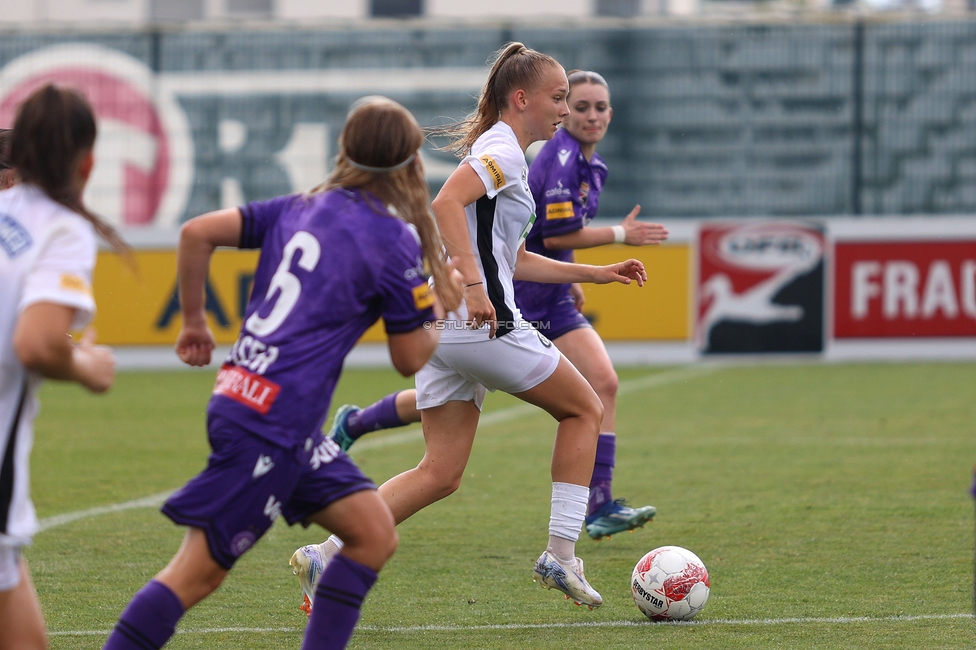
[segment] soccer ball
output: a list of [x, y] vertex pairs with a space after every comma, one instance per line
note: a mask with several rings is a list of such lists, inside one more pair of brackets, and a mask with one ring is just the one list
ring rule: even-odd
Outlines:
[[675, 546], [665, 546], [650, 551], [635, 565], [631, 582], [633, 598], [638, 608], [653, 621], [691, 620], [705, 607], [710, 591], [709, 575], [706, 568], [700, 559], [689, 550]]

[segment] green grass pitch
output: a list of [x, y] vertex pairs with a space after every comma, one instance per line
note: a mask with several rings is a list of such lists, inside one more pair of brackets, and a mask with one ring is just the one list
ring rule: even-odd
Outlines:
[[[352, 648], [669, 648], [976, 648], [972, 611], [973, 504], [968, 492], [976, 449], [976, 365], [960, 364], [759, 365], [677, 369], [621, 368], [615, 492], [637, 504], [654, 503], [660, 514], [649, 527], [598, 543], [584, 537], [577, 546], [591, 581], [606, 599], [601, 609], [590, 612], [531, 582], [532, 563], [545, 546], [550, 494], [549, 462], [555, 425], [541, 410], [510, 417], [515, 398], [490, 394], [485, 413], [502, 413], [480, 430], [462, 488], [400, 526], [401, 546], [368, 599]], [[33, 495], [41, 519], [152, 496], [177, 488], [204, 466], [207, 451], [204, 414], [214, 372], [122, 373], [112, 393], [95, 399], [73, 386], [50, 383], [44, 388], [33, 456]], [[88, 516], [41, 531], [27, 554], [55, 648], [98, 648], [129, 598], [175, 553], [183, 533], [151, 506]], [[298, 648], [305, 621], [297, 583], [286, 562], [297, 546], [325, 538], [323, 532], [278, 524], [237, 566], [217, 593], [186, 615], [168, 648]], [[691, 548], [707, 563], [712, 583], [711, 599], [695, 625], [651, 624], [632, 605], [628, 576], [644, 552], [667, 543]], [[352, 455], [377, 482], [416, 464], [424, 450], [418, 438], [392, 431], [386, 445], [366, 444]], [[365, 403], [411, 383], [387, 371], [347, 371], [332, 404]]]

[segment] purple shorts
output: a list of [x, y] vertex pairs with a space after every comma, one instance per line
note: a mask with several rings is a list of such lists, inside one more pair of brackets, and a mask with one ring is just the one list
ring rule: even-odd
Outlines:
[[307, 527], [308, 517], [349, 494], [377, 487], [335, 443], [318, 431], [305, 441], [287, 449], [246, 431], [231, 421], [213, 416], [208, 424], [211, 452], [206, 469], [170, 497], [160, 510], [177, 524], [201, 528], [206, 534], [211, 554], [217, 563], [229, 570], [240, 556], [268, 531], [280, 513], [290, 525], [301, 522]]
[[568, 292], [569, 285], [561, 285], [566, 287], [556, 298], [543, 304], [525, 305], [519, 303], [523, 318], [531, 323], [550, 340], [554, 341], [563, 335], [576, 329], [591, 326], [587, 319], [576, 308], [574, 299]]

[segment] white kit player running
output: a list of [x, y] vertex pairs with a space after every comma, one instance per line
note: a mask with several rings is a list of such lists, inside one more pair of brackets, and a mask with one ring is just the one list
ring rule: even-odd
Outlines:
[[113, 383], [115, 363], [110, 348], [94, 345], [90, 333], [74, 346], [68, 333], [86, 326], [95, 309], [90, 283], [96, 255], [96, 230], [105, 236], [123, 253], [126, 249], [112, 229], [85, 210], [79, 198], [93, 167], [92, 151], [96, 133], [94, 114], [86, 100], [77, 92], [48, 85], [35, 92], [19, 108], [10, 145], [10, 158], [23, 182], [0, 193], [0, 343], [0, 648], [39, 649], [48, 647], [43, 617], [21, 549], [30, 544], [39, 524], [29, 494], [29, 459], [33, 438], [33, 422], [38, 410], [37, 392], [43, 378], [76, 381], [94, 393], [106, 391]]
[[[417, 404], [422, 416], [427, 452], [418, 466], [390, 479], [379, 489], [398, 523], [458, 489], [471, 450], [486, 390], [502, 390], [544, 409], [559, 421], [552, 461], [552, 496], [548, 546], [534, 566], [534, 578], [545, 587], [558, 589], [578, 604], [596, 608], [604, 601], [588, 583], [574, 549], [585, 517], [596, 445], [603, 408], [597, 395], [573, 365], [544, 336], [522, 319], [514, 298], [513, 279], [543, 282], [645, 283], [644, 267], [637, 259], [601, 267], [559, 262], [525, 251], [524, 241], [535, 219], [535, 204], [528, 185], [524, 151], [532, 142], [550, 139], [569, 110], [566, 100], [569, 88], [564, 70], [553, 58], [512, 42], [497, 53], [475, 114], [446, 133], [454, 138], [453, 150], [465, 157], [431, 204], [449, 254], [464, 280], [464, 303], [446, 319], [438, 350], [416, 376]], [[306, 595], [314, 593], [313, 582], [341, 542], [333, 536], [323, 544], [299, 548], [291, 560]]]
[[[535, 201], [537, 218], [525, 242], [525, 250], [561, 261], [575, 262], [574, 250], [617, 242], [636, 246], [662, 243], [668, 236], [663, 225], [636, 221], [641, 206], [636, 206], [619, 226], [595, 227], [588, 225], [597, 211], [608, 168], [595, 149], [607, 132], [612, 114], [609, 88], [602, 76], [594, 72], [576, 70], [568, 73], [570, 114], [554, 137], [546, 143], [529, 167], [528, 182]], [[655, 506], [630, 507], [623, 498], [614, 499], [612, 485], [616, 453], [616, 399], [619, 380], [602, 341], [581, 311], [585, 299], [581, 285], [515, 281], [516, 302], [523, 318], [534, 324], [578, 368], [599, 396], [605, 408], [590, 487], [588, 514], [584, 525], [587, 532], [595, 541], [645, 525], [657, 514]], [[414, 389], [409, 389], [390, 394], [363, 409], [351, 403], [338, 407], [329, 434], [343, 450], [349, 450], [358, 439], [371, 432], [403, 426], [421, 420]]]

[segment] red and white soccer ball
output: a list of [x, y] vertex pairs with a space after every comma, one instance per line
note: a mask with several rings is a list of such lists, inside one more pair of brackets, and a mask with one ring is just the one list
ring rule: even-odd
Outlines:
[[656, 621], [678, 620], [683, 621], [692, 619], [705, 607], [710, 591], [709, 577], [706, 567], [696, 555], [687, 549], [675, 546], [665, 546], [650, 551], [635, 566], [631, 582], [633, 598], [638, 608], [650, 619]]

